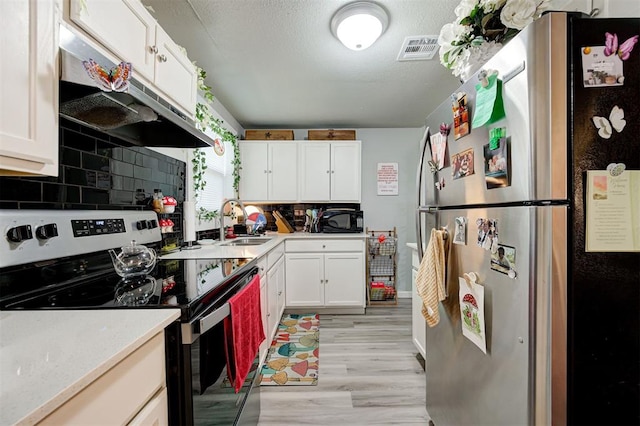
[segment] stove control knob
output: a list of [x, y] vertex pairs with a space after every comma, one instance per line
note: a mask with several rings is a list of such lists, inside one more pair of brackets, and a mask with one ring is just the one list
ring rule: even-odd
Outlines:
[[57, 224], [53, 223], [50, 223], [36, 228], [36, 237], [41, 240], [46, 240], [50, 238], [58, 236]]
[[153, 219], [154, 220], [149, 221], [149, 229], [153, 229], [158, 227], [158, 223], [157, 220]]
[[141, 220], [136, 222], [136, 228], [139, 230], [147, 229], [148, 225], [146, 220]]
[[8, 240], [12, 242], [19, 243], [25, 240], [31, 239], [33, 238], [32, 229], [30, 225], [24, 225], [16, 227], [8, 229], [6, 236]]

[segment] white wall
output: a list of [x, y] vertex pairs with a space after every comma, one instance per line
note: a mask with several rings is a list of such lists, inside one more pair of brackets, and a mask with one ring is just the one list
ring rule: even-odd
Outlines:
[[[374, 230], [382, 230], [391, 229], [395, 226], [398, 233], [398, 253], [397, 288], [402, 296], [410, 297], [411, 285], [411, 250], [406, 246], [406, 242], [415, 242], [415, 209], [417, 205], [416, 184], [416, 171], [418, 163], [419, 143], [424, 129], [416, 128], [402, 128], [398, 129], [357, 129], [357, 138], [362, 140], [362, 200], [361, 207], [364, 212], [366, 226]], [[377, 196], [377, 163], [398, 163], [398, 172], [399, 188], [397, 196]]]

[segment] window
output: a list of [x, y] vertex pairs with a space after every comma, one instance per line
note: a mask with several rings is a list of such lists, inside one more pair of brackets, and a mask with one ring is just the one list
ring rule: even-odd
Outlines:
[[[223, 199], [228, 197], [232, 192], [232, 179], [229, 178], [232, 173], [232, 164], [233, 150], [229, 143], [225, 143], [225, 150], [223, 156], [217, 155], [212, 147], [201, 148], [206, 157], [206, 167], [203, 178], [206, 183], [205, 188], [198, 195], [196, 207], [197, 212], [201, 207], [211, 211], [220, 209]], [[219, 220], [209, 221], [200, 221], [196, 220], [196, 231], [219, 228]], [[215, 135], [209, 135], [216, 140], [220, 138]]]

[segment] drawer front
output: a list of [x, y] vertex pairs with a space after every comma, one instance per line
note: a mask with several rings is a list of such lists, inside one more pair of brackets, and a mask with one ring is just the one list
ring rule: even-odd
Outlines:
[[164, 333], [161, 332], [81, 391], [42, 421], [41, 425], [86, 424], [94, 424], [98, 421], [103, 424], [127, 424], [165, 384], [165, 364]]
[[285, 249], [284, 244], [281, 243], [267, 254], [267, 270], [270, 270], [276, 263], [284, 254]]
[[359, 252], [364, 250], [364, 241], [361, 239], [329, 239], [325, 240], [290, 240], [286, 241], [286, 252], [350, 252], [357, 251]]
[[163, 388], [138, 414], [127, 426], [143, 426], [147, 425], [160, 426], [168, 426], [168, 400], [166, 388]]

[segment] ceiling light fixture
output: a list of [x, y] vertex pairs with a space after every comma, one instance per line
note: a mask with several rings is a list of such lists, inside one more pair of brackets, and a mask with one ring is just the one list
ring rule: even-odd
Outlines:
[[373, 44], [387, 28], [389, 19], [387, 14], [384, 9], [377, 4], [365, 1], [358, 1], [346, 5], [336, 12], [331, 21], [331, 29], [333, 34], [348, 48], [354, 50], [364, 50]]

